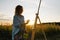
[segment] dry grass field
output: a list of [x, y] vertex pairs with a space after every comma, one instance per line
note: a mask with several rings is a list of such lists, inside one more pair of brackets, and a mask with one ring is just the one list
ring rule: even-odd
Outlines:
[[[44, 31], [47, 38], [47, 40], [60, 40], [60, 25], [52, 24], [37, 24], [36, 28], [35, 39], [36, 40], [44, 40], [44, 37], [42, 33], [42, 29]], [[12, 33], [11, 35], [12, 31], [12, 26], [10, 26], [12, 25], [8, 26], [4, 25], [6, 26], [0, 25], [0, 40], [11, 40]], [[24, 35], [25, 40], [30, 40], [31, 38], [32, 31], [33, 29], [33, 25], [27, 25], [26, 28], [26, 33]]]

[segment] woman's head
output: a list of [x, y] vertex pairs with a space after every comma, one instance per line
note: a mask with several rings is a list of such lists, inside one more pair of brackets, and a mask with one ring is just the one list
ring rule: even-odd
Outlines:
[[15, 9], [15, 15], [21, 15], [23, 11], [23, 7], [21, 5], [17, 5]]

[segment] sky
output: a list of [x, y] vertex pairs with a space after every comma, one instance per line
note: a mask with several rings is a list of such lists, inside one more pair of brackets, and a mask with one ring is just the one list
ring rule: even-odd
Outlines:
[[[29, 19], [31, 23], [33, 23], [35, 19], [36, 15], [35, 14], [37, 13], [39, 2], [41, 0], [0, 0], [0, 22], [3, 21], [13, 21], [14, 11], [15, 13], [15, 7], [18, 5], [22, 5], [23, 6], [23, 10], [24, 10], [22, 15], [24, 15], [26, 21], [27, 20]], [[41, 3], [40, 8], [39, 15], [41, 22], [60, 22], [60, 0], [42, 0]]]

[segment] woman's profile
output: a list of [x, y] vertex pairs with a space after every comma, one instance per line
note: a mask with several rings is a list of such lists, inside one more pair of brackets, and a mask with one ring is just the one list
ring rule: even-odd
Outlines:
[[[24, 40], [22, 36], [24, 32], [25, 28], [24, 16], [22, 15], [23, 9], [24, 8], [20, 5], [17, 5], [15, 9], [15, 14], [13, 18], [13, 22], [12, 35], [12, 40], [21, 40], [19, 39]], [[27, 23], [29, 22], [28, 20]]]

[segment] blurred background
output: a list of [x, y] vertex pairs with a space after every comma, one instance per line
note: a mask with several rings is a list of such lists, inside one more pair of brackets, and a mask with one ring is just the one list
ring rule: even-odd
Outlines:
[[[34, 23], [36, 15], [35, 14], [37, 13], [39, 2], [41, 0], [0, 0], [0, 40], [13, 40], [11, 38], [12, 34], [11, 36], [12, 31], [13, 19], [13, 17], [15, 13], [15, 7], [18, 5], [22, 5], [24, 10], [22, 15], [24, 15], [25, 19], [25, 21], [29, 19], [30, 21], [28, 25], [27, 24], [25, 28], [27, 32], [24, 36], [26, 40], [27, 40], [31, 39], [32, 31], [34, 27]], [[43, 29], [45, 33], [48, 40], [60, 40], [60, 0], [42, 0], [39, 13], [39, 16], [41, 20], [41, 21], [42, 24], [39, 24], [39, 21], [36, 28], [35, 40], [44, 40], [44, 38], [41, 31]], [[42, 25], [42, 27], [40, 26]]]

